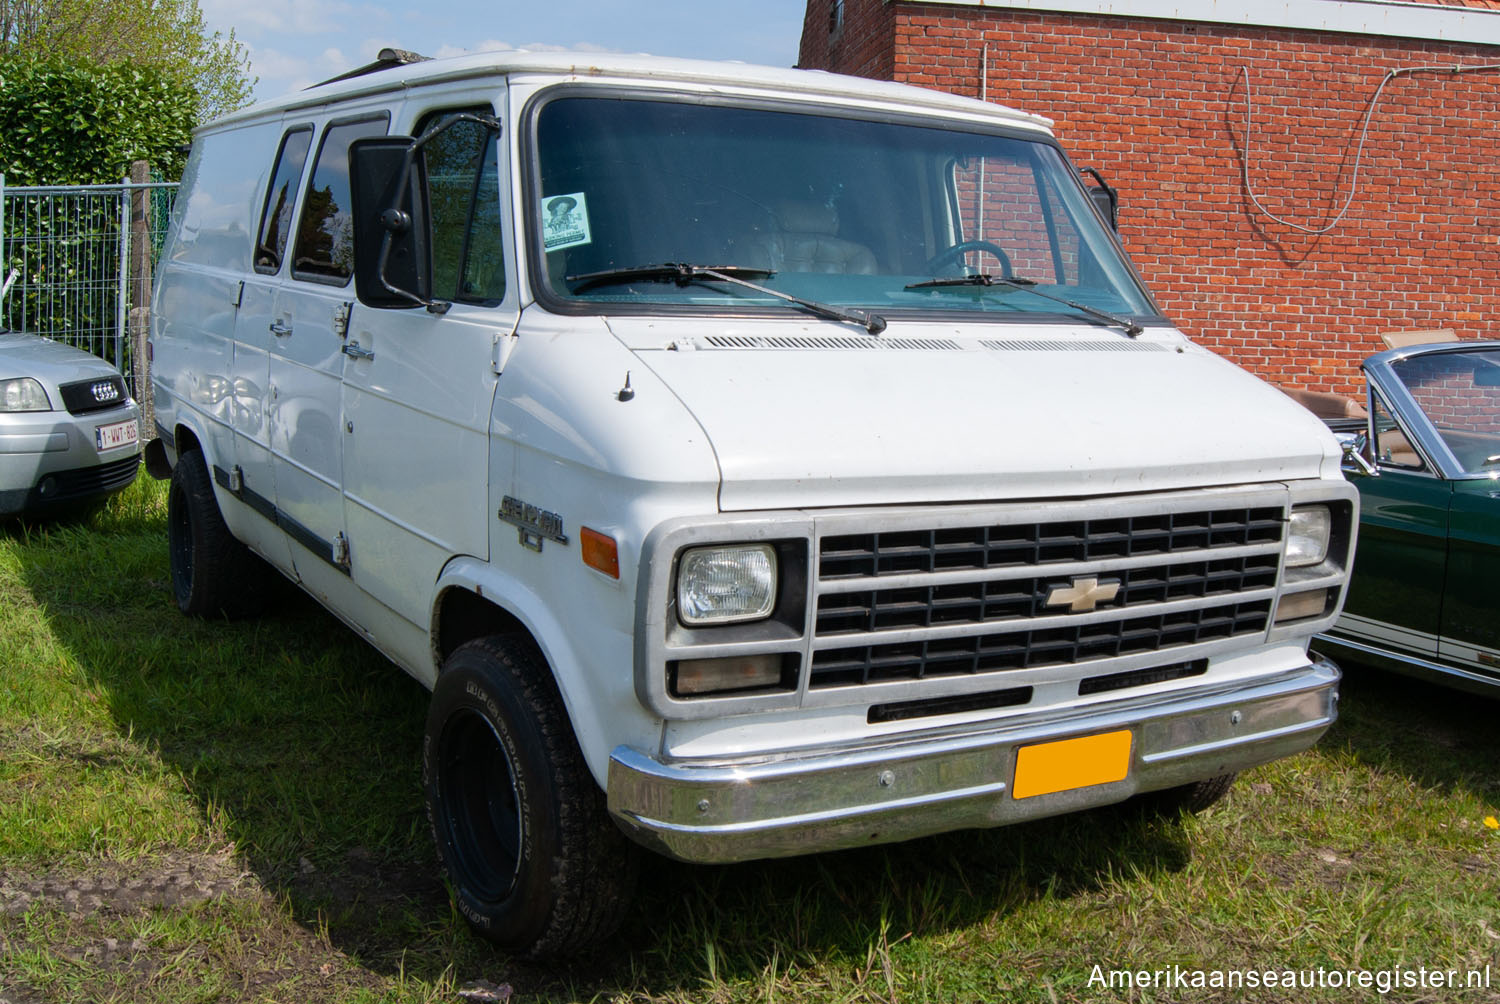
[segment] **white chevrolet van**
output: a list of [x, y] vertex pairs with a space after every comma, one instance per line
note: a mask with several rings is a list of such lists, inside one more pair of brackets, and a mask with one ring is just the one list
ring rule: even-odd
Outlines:
[[843, 848], [1064, 813], [1145, 794], [1195, 809], [1221, 795], [1235, 771], [1308, 748], [1335, 719], [1337, 668], [1307, 655], [1307, 641], [1339, 614], [1355, 535], [1355, 499], [1325, 426], [1278, 392], [1183, 337], [1153, 301], [1045, 119], [943, 93], [818, 73], [630, 57], [508, 53], [418, 62], [391, 50], [363, 72], [216, 121], [197, 132], [154, 295], [155, 474], [170, 472], [170, 554], [176, 600], [188, 615], [251, 614], [265, 569], [287, 576], [433, 692], [422, 765], [433, 833], [458, 905], [481, 933], [513, 951], [556, 955], [603, 936], [618, 923], [633, 880], [635, 844], [689, 862], [726, 862]]

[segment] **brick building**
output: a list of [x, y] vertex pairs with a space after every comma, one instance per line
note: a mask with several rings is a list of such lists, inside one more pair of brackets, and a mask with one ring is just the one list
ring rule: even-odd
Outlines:
[[[1381, 332], [1451, 327], [1463, 338], [1500, 336], [1500, 0], [1300, 0], [1295, 4], [1256, 0], [946, 0], [809, 0], [798, 65], [946, 89], [1047, 115], [1078, 165], [1097, 167], [1121, 193], [1121, 230], [1129, 252], [1166, 311], [1189, 334], [1275, 383], [1348, 393], [1356, 390], [1358, 360], [1381, 347]], [[1326, 233], [1307, 233], [1334, 222], [1357, 180], [1347, 211]], [[1379, 92], [1360, 153], [1365, 116]], [[1442, 66], [1389, 76], [1390, 70]]]

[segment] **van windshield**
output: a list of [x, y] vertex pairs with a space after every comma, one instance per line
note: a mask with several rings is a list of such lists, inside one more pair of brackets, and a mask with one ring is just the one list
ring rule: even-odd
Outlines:
[[1050, 143], [1006, 134], [722, 104], [593, 95], [557, 97], [540, 106], [535, 122], [534, 244], [547, 290], [566, 303], [601, 311], [646, 304], [725, 308], [786, 306], [762, 290], [696, 273], [690, 281], [676, 281], [657, 267], [669, 263], [755, 275], [755, 285], [830, 305], [871, 309], [896, 317], [909, 312], [978, 312], [989, 319], [1099, 323], [1077, 310], [1014, 284], [918, 283], [983, 272], [1119, 316], [1155, 320], [1159, 313], [1124, 261], [1060, 152]]

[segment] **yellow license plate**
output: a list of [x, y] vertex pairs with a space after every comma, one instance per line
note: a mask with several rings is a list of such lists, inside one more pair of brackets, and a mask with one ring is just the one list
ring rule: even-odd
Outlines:
[[1115, 732], [1026, 746], [1018, 749], [1012, 792], [1013, 798], [1020, 799], [1124, 780], [1128, 774], [1131, 756], [1132, 734], [1128, 729]]

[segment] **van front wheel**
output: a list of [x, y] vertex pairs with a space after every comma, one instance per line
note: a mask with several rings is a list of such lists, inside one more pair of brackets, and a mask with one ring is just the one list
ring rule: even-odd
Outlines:
[[462, 645], [448, 658], [434, 688], [423, 746], [423, 783], [433, 837], [459, 909], [479, 934], [507, 950], [531, 957], [563, 956], [609, 936], [618, 927], [634, 886], [638, 852], [608, 818], [603, 796], [587, 769], [546, 663], [530, 641], [488, 637]]

